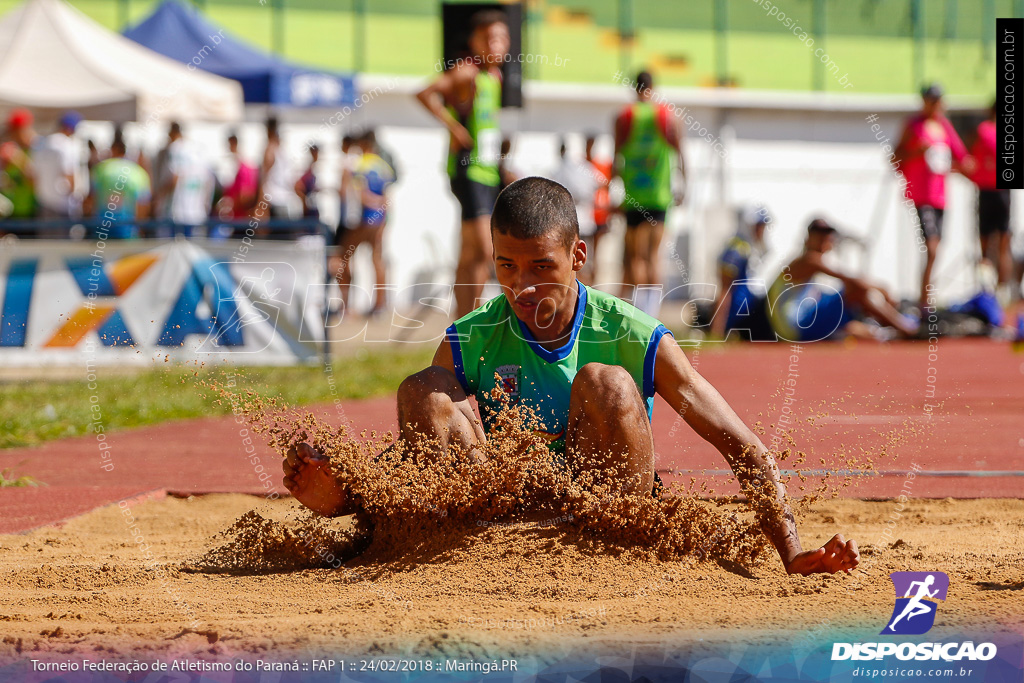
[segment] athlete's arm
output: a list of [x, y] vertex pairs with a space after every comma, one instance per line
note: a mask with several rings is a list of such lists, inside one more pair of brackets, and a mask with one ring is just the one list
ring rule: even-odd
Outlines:
[[620, 175], [619, 163], [621, 156], [621, 150], [625, 143], [628, 136], [630, 124], [629, 110], [627, 109], [617, 116], [614, 123], [614, 150], [609, 183]]
[[838, 279], [848, 288], [862, 292], [866, 292], [874, 287], [862, 278], [847, 275], [826, 265], [820, 254], [814, 253], [810, 253], [806, 255], [805, 262], [812, 270], [812, 274], [819, 273]]
[[681, 204], [683, 195], [685, 194], [687, 176], [683, 148], [683, 141], [685, 134], [679, 121], [676, 117], [671, 117], [666, 126], [666, 140], [677, 152], [678, 163], [681, 176], [683, 183], [683, 188], [678, 199], [677, 204]]
[[779, 471], [774, 459], [758, 438], [743, 422], [711, 384], [695, 371], [674, 339], [666, 334], [659, 343], [654, 371], [655, 389], [669, 404], [700, 436], [716, 447], [725, 458], [740, 481], [743, 489], [749, 493], [763, 487], [764, 494], [752, 496], [761, 528], [777, 550], [788, 573], [807, 574], [821, 572], [833, 573], [842, 570], [849, 571], [859, 564], [859, 555], [855, 541], [847, 542], [838, 534], [822, 547], [812, 551], [802, 551], [794, 516], [785, 499], [785, 489], [779, 478]]
[[969, 178], [973, 177], [977, 167], [977, 161], [968, 151], [965, 145], [953, 126], [947, 118], [943, 117], [942, 123], [947, 135], [947, 140], [951, 153], [953, 162], [952, 169]]
[[423, 106], [441, 123], [445, 126], [459, 145], [465, 149], [472, 149], [474, 144], [473, 139], [468, 130], [452, 116], [445, 106], [445, 100], [454, 101], [461, 69], [456, 68], [443, 74], [432, 83], [418, 93], [416, 97]]
[[[900, 140], [894, 152], [894, 158], [897, 164], [902, 164], [924, 155], [926, 147], [923, 143], [911, 130], [909, 123], [904, 129]], [[916, 141], [917, 145], [910, 144]]]
[[450, 343], [447, 339], [443, 339], [436, 350], [432, 361], [431, 366], [441, 367], [455, 374], [455, 370], [453, 357]]
[[731, 287], [734, 281], [734, 277], [723, 269], [720, 273], [720, 289], [717, 294], [712, 314], [711, 331], [716, 338], [725, 338], [727, 319], [732, 306], [732, 292]]

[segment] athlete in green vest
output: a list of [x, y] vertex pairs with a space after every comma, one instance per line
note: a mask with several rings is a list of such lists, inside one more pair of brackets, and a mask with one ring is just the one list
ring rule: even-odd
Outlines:
[[[513, 182], [499, 195], [492, 216], [493, 260], [503, 294], [456, 321], [438, 347], [431, 366], [405, 379], [399, 388], [397, 398], [402, 440], [425, 456], [453, 445], [482, 459], [479, 448], [491, 430], [489, 390], [499, 381], [509, 398], [529, 406], [538, 414], [540, 435], [554, 445], [572, 474], [595, 467], [607, 474], [603, 483], [618, 494], [645, 495], [655, 490], [654, 445], [650, 417], [654, 394], [660, 394], [678, 415], [721, 452], [744, 484], [771, 483], [778, 502], [759, 511], [762, 528], [777, 549], [789, 573], [833, 572], [853, 569], [860, 559], [855, 542], [836, 535], [820, 549], [803, 552], [774, 459], [718, 393], [691, 365], [665, 325], [623, 301], [580, 284], [576, 277], [587, 261], [586, 244], [580, 239], [574, 202], [566, 188], [546, 178], [530, 177]], [[284, 486], [302, 503], [319, 514], [333, 516], [355, 512], [358, 504], [335, 478], [328, 461], [309, 444], [300, 444], [286, 457]], [[478, 398], [484, 418], [482, 425], [475, 417], [469, 396]]]
[[649, 314], [657, 316], [660, 306], [661, 271], [659, 255], [667, 211], [671, 204], [682, 202], [682, 195], [674, 196], [671, 185], [672, 165], [676, 161], [685, 181], [685, 167], [682, 149], [682, 129], [666, 105], [652, 101], [653, 78], [645, 71], [638, 74], [635, 83], [637, 101], [624, 109], [615, 121], [615, 164], [612, 172], [622, 178], [624, 195], [620, 210], [624, 213], [627, 227], [624, 240], [623, 269], [623, 296], [627, 296], [627, 289], [632, 285], [634, 305]]
[[499, 164], [501, 139], [497, 116], [501, 106], [501, 67], [508, 55], [510, 36], [504, 13], [498, 10], [483, 10], [473, 15], [468, 43], [471, 55], [443, 65], [444, 73], [416, 96], [425, 108], [448, 129], [450, 136], [447, 167], [451, 189], [461, 206], [461, 242], [455, 280], [456, 316], [461, 316], [473, 309], [491, 272], [489, 262], [491, 249], [489, 227], [489, 217], [500, 186]]

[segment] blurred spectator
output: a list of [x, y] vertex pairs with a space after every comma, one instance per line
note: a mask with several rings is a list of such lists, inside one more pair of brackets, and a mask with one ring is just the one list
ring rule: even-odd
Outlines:
[[256, 204], [259, 181], [259, 172], [256, 166], [248, 161], [239, 153], [237, 133], [230, 133], [227, 139], [230, 156], [235, 165], [233, 180], [228, 184], [217, 206], [221, 216], [238, 221], [247, 218]]
[[139, 230], [136, 221], [146, 218], [149, 212], [151, 196], [150, 176], [137, 163], [125, 158], [126, 148], [122, 135], [116, 134], [111, 147], [111, 157], [97, 164], [92, 172], [91, 193], [85, 209], [100, 220], [100, 226], [93, 228], [95, 236], [101, 239], [126, 239], [139, 237]]
[[594, 264], [588, 256], [592, 248], [595, 225], [593, 218], [593, 198], [599, 184], [593, 173], [589, 164], [584, 161], [573, 159], [568, 155], [566, 140], [560, 141], [559, 154], [559, 164], [552, 175], [552, 179], [564, 186], [572, 195], [576, 208], [580, 237], [587, 244], [588, 258], [584, 268], [579, 274], [581, 280], [586, 284], [593, 284]]
[[624, 108], [615, 121], [614, 130], [615, 136], [616, 172], [621, 176], [625, 193], [622, 208], [626, 221], [623, 264], [625, 285], [636, 285], [632, 302], [641, 310], [657, 318], [660, 306], [661, 262], [659, 257], [667, 211], [672, 204], [681, 202], [683, 197], [674, 195], [672, 188], [672, 168], [676, 163], [685, 181], [685, 167], [682, 149], [682, 129], [666, 104], [655, 102], [652, 96], [653, 78], [648, 71], [638, 73], [635, 84], [636, 102]]
[[351, 303], [349, 293], [352, 276], [351, 259], [360, 244], [371, 243], [373, 262], [376, 278], [375, 298], [371, 315], [381, 312], [386, 308], [386, 273], [383, 255], [383, 234], [387, 219], [388, 198], [387, 191], [395, 181], [395, 174], [390, 165], [379, 155], [374, 135], [367, 133], [360, 138], [359, 144], [363, 152], [359, 165], [353, 174], [353, 184], [358, 189], [362, 208], [359, 225], [346, 233], [339, 250], [341, 264], [337, 271], [337, 277], [346, 307]]
[[976, 163], [972, 179], [978, 187], [977, 216], [982, 262], [995, 264], [997, 271], [997, 297], [1003, 306], [1008, 305], [1011, 295], [1010, 281], [1012, 276], [1013, 266], [1010, 248], [1011, 244], [1010, 218], [1011, 214], [1011, 193], [1009, 189], [1002, 190], [997, 188], [997, 149], [996, 104], [993, 103], [987, 119], [978, 125], [976, 139], [970, 153]]
[[[306, 169], [296, 182], [294, 189], [296, 194], [302, 202], [303, 212], [303, 218], [308, 220], [319, 219], [318, 197], [320, 189], [316, 175], [316, 166], [319, 156], [319, 147], [314, 144], [309, 146], [310, 161]], [[303, 230], [304, 233], [315, 234], [315, 228], [311, 227]]]
[[[339, 220], [335, 236], [335, 244], [340, 246], [348, 229], [359, 220], [352, 215], [359, 204], [358, 198], [353, 197], [353, 187], [352, 178], [361, 158], [361, 151], [354, 136], [347, 134], [342, 137], [341, 148], [341, 162], [340, 183], [338, 191], [339, 199]], [[337, 268], [332, 268], [333, 273]]]
[[94, 141], [91, 138], [86, 140], [87, 150], [87, 168], [90, 178], [93, 169], [102, 159]]
[[[262, 196], [269, 205], [271, 219], [290, 219], [289, 199], [294, 193], [294, 177], [289, 160], [281, 145], [278, 121], [276, 118], [269, 118], [266, 123], [267, 142], [261, 167]], [[289, 236], [287, 232], [283, 232], [279, 229], [271, 231], [271, 237], [285, 239]]]
[[609, 186], [612, 175], [612, 164], [611, 160], [597, 161], [593, 155], [593, 148], [596, 141], [596, 136], [591, 134], [586, 137], [585, 148], [585, 157], [597, 182], [593, 200], [593, 218], [595, 226], [593, 237], [593, 244], [587, 261], [592, 262], [592, 267], [596, 272], [599, 245], [602, 238], [610, 229], [611, 204], [609, 190]]
[[[802, 253], [783, 269], [769, 290], [770, 318], [773, 329], [782, 340], [807, 342], [851, 336], [860, 338], [880, 340], [890, 339], [893, 333], [864, 323], [864, 318], [868, 317], [895, 330], [896, 334], [911, 338], [917, 334], [918, 325], [899, 313], [893, 300], [884, 290], [856, 277], [849, 276], [825, 264], [824, 257], [834, 246], [838, 231], [826, 221], [819, 218], [809, 224]], [[829, 277], [840, 280], [839, 290], [822, 280]]]
[[[42, 218], [51, 220], [77, 218], [81, 215], [81, 200], [77, 178], [84, 161], [81, 148], [74, 136], [75, 130], [82, 118], [78, 113], [73, 111], [65, 113], [60, 119], [58, 131], [39, 139], [33, 153], [36, 194]], [[58, 227], [45, 227], [41, 230], [49, 237], [68, 237], [69, 226]]]
[[764, 283], [753, 281], [753, 276], [766, 254], [764, 236], [771, 219], [765, 207], [757, 206], [748, 209], [742, 213], [738, 232], [729, 241], [718, 262], [720, 280], [711, 325], [711, 332], [717, 338], [724, 339], [735, 329], [741, 339], [756, 341], [774, 339], [767, 316], [765, 299], [766, 293]]
[[172, 147], [182, 136], [181, 128], [179, 122], [171, 122], [169, 126], [167, 143], [157, 155], [152, 167], [153, 195], [153, 217], [157, 219], [170, 219], [170, 208], [173, 185], [171, 178], [172, 174], [170, 167]]
[[[33, 118], [31, 113], [24, 109], [15, 109], [9, 114], [5, 139], [0, 145], [0, 194], [6, 199], [0, 207], [0, 214], [11, 218], [22, 219], [32, 218], [36, 215], [37, 209], [34, 182], [34, 170], [31, 157], [36, 135], [32, 126]], [[23, 236], [34, 236], [32, 232], [18, 231]]]
[[165, 188], [169, 193], [169, 217], [175, 226], [174, 230], [189, 238], [203, 230], [211, 212], [215, 182], [212, 169], [205, 159], [200, 148], [196, 144], [182, 136], [179, 129], [178, 137], [168, 146]]
[[387, 148], [377, 140], [376, 133], [373, 128], [367, 128], [359, 137], [364, 148], [368, 146], [372, 148], [375, 154], [383, 160], [391, 170], [391, 173], [393, 178], [392, 183], [397, 183], [399, 179], [399, 170], [394, 157]]
[[953, 169], [970, 176], [973, 164], [962, 141], [943, 112], [943, 91], [937, 83], [922, 89], [922, 110], [907, 121], [900, 141], [895, 152], [896, 160], [906, 181], [906, 198], [914, 202], [919, 220], [922, 239], [926, 247], [926, 260], [922, 275], [920, 305], [922, 312], [928, 304], [928, 294], [932, 271], [941, 239], [944, 215], [946, 205], [945, 178]]
[[498, 113], [501, 108], [501, 63], [507, 58], [511, 43], [506, 15], [496, 7], [476, 11], [471, 17], [467, 46], [470, 52], [467, 59], [460, 59], [415, 96], [419, 101], [449, 132], [447, 168], [452, 192], [460, 205], [461, 228], [455, 279], [456, 319], [474, 309], [487, 280], [493, 275], [490, 218], [501, 180], [498, 170], [501, 137]]

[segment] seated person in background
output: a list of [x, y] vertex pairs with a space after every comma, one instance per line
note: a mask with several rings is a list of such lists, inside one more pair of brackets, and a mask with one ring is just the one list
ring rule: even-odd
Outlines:
[[[861, 279], [846, 275], [826, 265], [823, 256], [834, 247], [838, 231], [823, 219], [817, 218], [809, 224], [803, 252], [782, 270], [768, 292], [769, 313], [773, 329], [781, 339], [789, 341], [817, 341], [847, 336], [884, 341], [892, 335], [862, 322], [865, 315], [894, 330], [902, 337], [915, 337], [918, 330], [918, 325], [898, 312], [894, 301], [884, 290]], [[841, 280], [841, 290], [823, 283], [821, 275]]]
[[740, 220], [740, 230], [728, 243], [718, 262], [720, 283], [715, 302], [711, 330], [714, 338], [726, 339], [734, 329], [740, 338], [748, 341], [775, 340], [767, 315], [765, 300], [766, 290], [763, 282], [751, 280], [752, 272], [765, 256], [764, 235], [771, 218], [765, 207], [757, 206], [745, 211]]

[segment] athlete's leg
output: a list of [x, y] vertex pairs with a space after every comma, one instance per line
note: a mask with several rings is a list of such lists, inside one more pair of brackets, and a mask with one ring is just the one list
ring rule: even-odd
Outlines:
[[[888, 294], [881, 288], [865, 283], [860, 283], [860, 286], [848, 286], [844, 293], [844, 302], [851, 306], [858, 306], [869, 316], [880, 323], [893, 327], [906, 337], [917, 335], [918, 328], [910, 322], [892, 305], [892, 301]], [[852, 336], [862, 336], [857, 333]]]
[[980, 253], [980, 257], [979, 261], [982, 263], [991, 262], [989, 257], [990, 253], [992, 233], [979, 233]]
[[[444, 368], [430, 367], [406, 378], [400, 386], [398, 393], [398, 410], [401, 437], [412, 450], [424, 456], [445, 451], [451, 444], [457, 444], [475, 457], [481, 457], [472, 447], [482, 443], [485, 439], [482, 429], [465, 394], [454, 375]], [[301, 503], [315, 512], [325, 516], [334, 516], [356, 512], [357, 506], [337, 479], [328, 459], [309, 443], [299, 443], [290, 450], [283, 464], [285, 488]]]
[[919, 304], [923, 313], [928, 304], [928, 295], [933, 267], [936, 259], [940, 238], [938, 235], [933, 235], [926, 238], [925, 242], [926, 248], [926, 262], [922, 274], [920, 298]]
[[661, 262], [659, 256], [664, 234], [664, 222], [657, 221], [650, 225], [644, 257], [646, 272], [646, 282], [642, 283], [648, 285], [647, 293], [641, 310], [657, 318], [660, 313], [660, 293], [659, 289], [662, 282], [662, 275]]
[[627, 223], [626, 229], [624, 234], [623, 249], [621, 286], [620, 291], [620, 297], [624, 299], [628, 300], [632, 297], [634, 287], [637, 282], [636, 275], [634, 271], [634, 261], [636, 250], [636, 226], [632, 226]]
[[406, 378], [399, 387], [397, 398], [400, 433], [409, 449], [424, 456], [445, 452], [453, 445], [476, 458], [483, 458], [475, 447], [485, 442], [484, 432], [463, 389], [455, 376], [447, 369], [431, 366]]
[[587, 252], [587, 261], [584, 267], [577, 275], [578, 279], [584, 284], [589, 286], [593, 286], [595, 282], [594, 276], [595, 272], [594, 248], [593, 247], [595, 236], [581, 237], [586, 244]]
[[355, 253], [359, 246], [372, 238], [372, 230], [361, 227], [347, 231], [339, 248], [341, 262], [335, 274], [342, 295], [342, 299], [348, 315], [348, 307], [350, 303], [350, 293], [352, 278], [352, 269]]
[[386, 305], [386, 288], [387, 284], [386, 275], [386, 270], [383, 255], [383, 238], [385, 226], [381, 225], [372, 229], [373, 233], [371, 239], [373, 264], [376, 278], [375, 299], [373, 307], [375, 311], [384, 309]]
[[661, 264], [659, 256], [664, 234], [664, 222], [655, 222], [650, 228], [648, 236], [647, 249], [645, 256], [647, 272], [647, 280], [646, 284], [653, 285], [662, 285], [662, 273]]
[[461, 242], [455, 280], [456, 318], [460, 317], [472, 311], [476, 302], [481, 295], [490, 271], [492, 255], [490, 233], [490, 215], [486, 215], [471, 219], [463, 220], [461, 230]]
[[997, 243], [998, 255], [998, 284], [1004, 285], [1010, 282], [1013, 270], [1013, 261], [1011, 253], [1011, 234], [1008, 230], [999, 234]]
[[596, 283], [596, 278], [598, 263], [599, 246], [608, 229], [599, 225], [593, 237], [593, 245], [592, 249], [588, 255], [588, 262], [592, 262], [591, 270], [593, 279]]
[[603, 483], [609, 485], [613, 494], [650, 494], [654, 483], [654, 451], [653, 436], [645, 405], [633, 379], [623, 367], [590, 362], [578, 371], [572, 384], [566, 434], [566, 444], [570, 466], [575, 476], [584, 471], [596, 470], [604, 475]]
[[652, 226], [647, 221], [643, 221], [632, 230], [634, 240], [633, 249], [631, 255], [633, 280], [632, 284], [639, 286], [648, 284], [650, 280], [647, 257], [650, 248], [649, 243], [652, 234], [651, 230]]

